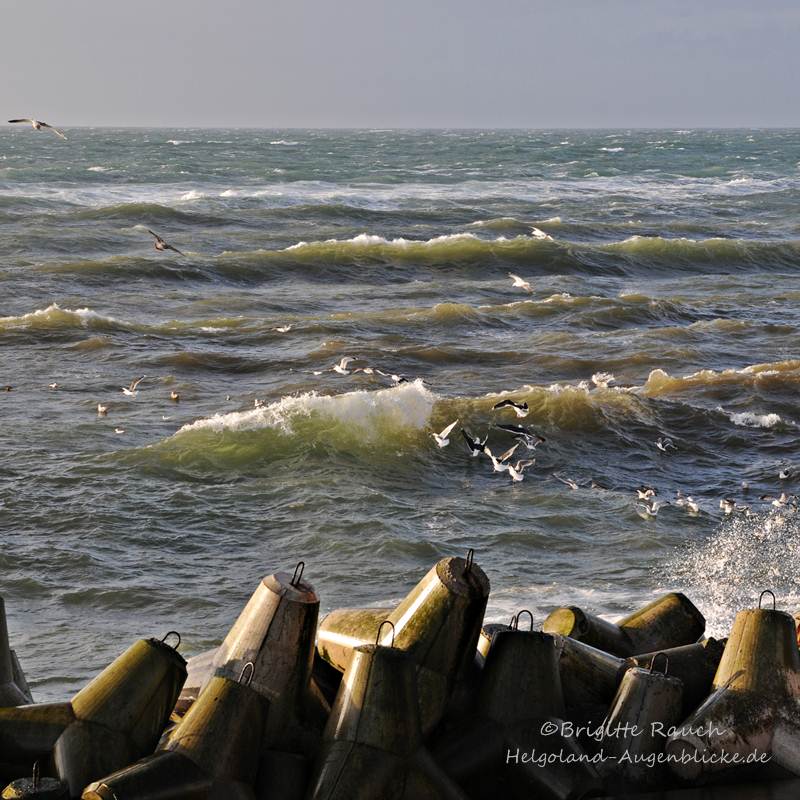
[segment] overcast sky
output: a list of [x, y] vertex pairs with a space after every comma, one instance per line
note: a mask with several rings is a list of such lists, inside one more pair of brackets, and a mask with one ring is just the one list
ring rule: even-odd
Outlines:
[[800, 126], [800, 2], [771, 0], [547, 0], [184, 0], [0, 0], [0, 94], [5, 118], [34, 115], [60, 125], [248, 126], [281, 127], [616, 127]]

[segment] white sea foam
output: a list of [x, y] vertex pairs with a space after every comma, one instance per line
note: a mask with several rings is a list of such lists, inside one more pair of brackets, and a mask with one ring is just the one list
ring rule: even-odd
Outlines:
[[55, 302], [45, 308], [40, 309], [17, 316], [0, 317], [0, 325], [6, 328], [13, 327], [24, 327], [30, 324], [36, 324], [40, 322], [56, 322], [71, 318], [86, 328], [92, 320], [109, 323], [117, 323], [113, 317], [102, 315], [87, 307], [75, 309], [62, 308]]
[[299, 144], [299, 142], [286, 140], [281, 139], [281, 140], [270, 141], [270, 145], [295, 146]]
[[92, 166], [87, 168], [87, 171], [94, 172], [106, 172], [112, 169], [109, 167], [97, 165], [98, 166]]
[[776, 413], [768, 413], [760, 414], [753, 412], [728, 412], [718, 406], [717, 410], [725, 414], [735, 425], [748, 427], [769, 428], [775, 427], [783, 422], [782, 418]]
[[335, 395], [321, 395], [316, 392], [310, 392], [295, 396], [288, 396], [259, 408], [214, 415], [183, 426], [176, 435], [192, 431], [208, 430], [216, 432], [257, 430], [267, 428], [277, 429], [288, 434], [293, 433], [293, 423], [301, 418], [317, 416], [329, 419], [355, 430], [360, 436], [368, 438], [387, 428], [421, 429], [427, 424], [437, 398], [419, 379], [393, 387], [374, 391], [356, 391]]
[[615, 153], [624, 151], [626, 149], [623, 147], [601, 147], [600, 150], [603, 151], [611, 153]]
[[[479, 239], [474, 234], [468, 233], [451, 234], [438, 236], [428, 240], [413, 240], [402, 238], [388, 239], [378, 235], [363, 233], [349, 239], [330, 239], [319, 242], [312, 242], [302, 241], [290, 246], [285, 250], [295, 250], [322, 245], [347, 244], [366, 247], [373, 246], [385, 246], [403, 248], [411, 246], [430, 246], [450, 242], [472, 240]], [[504, 236], [492, 241], [508, 241]]]

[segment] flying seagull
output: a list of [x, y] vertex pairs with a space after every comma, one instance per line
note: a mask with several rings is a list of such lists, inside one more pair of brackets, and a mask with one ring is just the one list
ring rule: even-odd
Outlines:
[[608, 388], [609, 384], [615, 382], [615, 378], [612, 373], [604, 372], [598, 372], [592, 375], [591, 380], [597, 389], [604, 389]]
[[494, 471], [498, 472], [509, 471], [509, 466], [508, 461], [513, 455], [520, 443], [518, 442], [499, 457], [495, 457], [488, 446], [484, 448], [484, 453], [489, 456], [493, 464]]
[[520, 425], [506, 424], [497, 424], [493, 427], [505, 431], [512, 435], [521, 439], [529, 450], [533, 450], [541, 443], [545, 442], [546, 439], [533, 431]]
[[138, 393], [137, 388], [143, 379], [144, 380], [145, 376], [140, 377], [142, 378], [134, 379], [128, 387], [121, 387], [121, 390], [124, 395], [130, 397], [136, 397]]
[[521, 288], [529, 294], [533, 292], [533, 289], [530, 283], [519, 276], [513, 273], [508, 273], [508, 276], [512, 279], [514, 288], [515, 287]]
[[148, 228], [147, 230], [155, 239], [154, 244], [154, 249], [160, 252], [171, 250], [182, 256], [186, 255], [173, 246], [169, 244], [157, 234]]
[[637, 503], [637, 513], [642, 517], [646, 519], [656, 517], [660, 509], [665, 505], [669, 505], [669, 501], [661, 501], [652, 499], [644, 502]]
[[518, 403], [511, 399], [506, 399], [497, 403], [493, 406], [493, 410], [498, 410], [507, 407], [512, 407], [518, 417], [523, 417], [527, 416], [529, 409], [527, 402]]
[[341, 375], [345, 376], [350, 374], [350, 370], [346, 369], [349, 363], [355, 360], [355, 357], [346, 356], [341, 359], [339, 363], [333, 366], [331, 369]]
[[578, 490], [579, 486], [573, 479], [565, 478], [553, 472], [553, 477], [570, 488], [572, 490]]
[[65, 141], [67, 138], [62, 132], [45, 122], [39, 120], [26, 118], [22, 118], [20, 119], [12, 119], [7, 121], [10, 123], [30, 123], [33, 129], [38, 131], [45, 127], [50, 130]]
[[432, 432], [431, 435], [435, 440], [440, 449], [449, 445], [449, 441], [448, 436], [459, 422], [458, 418], [439, 433]]
[[477, 438], [473, 438], [463, 427], [461, 432], [466, 442], [472, 457], [477, 457], [484, 453], [488, 436], [487, 434], [482, 441]]
[[518, 482], [522, 481], [524, 478], [524, 470], [535, 463], [535, 459], [531, 459], [527, 460], [520, 460], [514, 465], [508, 464], [508, 471], [513, 481]]

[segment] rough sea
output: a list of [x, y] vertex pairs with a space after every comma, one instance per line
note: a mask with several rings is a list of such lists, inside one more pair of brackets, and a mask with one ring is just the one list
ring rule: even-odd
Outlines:
[[[300, 559], [325, 611], [345, 605], [384, 605], [403, 596], [437, 559], [473, 549], [492, 586], [487, 618], [498, 622], [527, 607], [539, 623], [557, 605], [574, 604], [615, 619], [670, 589], [684, 590], [707, 617], [709, 633], [724, 636], [737, 609], [754, 606], [762, 589], [774, 590], [780, 608], [799, 608], [800, 526], [790, 509], [758, 498], [796, 492], [800, 479], [800, 130], [405, 131], [65, 129], [68, 141], [29, 129], [0, 129], [0, 389], [0, 482], [0, 593], [6, 601], [11, 638], [38, 701], [66, 698], [137, 638], [179, 630], [187, 657], [219, 642], [263, 574], [292, 570]], [[529, 455], [537, 459], [519, 483], [466, 450], [461, 429], [488, 439], [496, 455], [514, 442], [493, 424], [525, 424], [547, 440]], [[653, 485], [664, 504], [655, 518], [639, 513], [635, 489]], [[506, 397], [530, 406], [526, 418], [492, 406]], [[150, 228], [184, 253], [154, 251]], [[444, 449], [430, 435], [460, 420]], [[696, 515], [676, 503], [677, 490], [699, 503]], [[718, 502], [732, 497], [741, 508], [725, 516]], [[513, 287], [509, 272], [529, 281], [532, 292]], [[354, 358], [341, 375], [331, 368], [347, 355]], [[664, 453], [654, 443], [665, 436], [675, 445]], [[121, 390], [145, 375], [132, 398]]]

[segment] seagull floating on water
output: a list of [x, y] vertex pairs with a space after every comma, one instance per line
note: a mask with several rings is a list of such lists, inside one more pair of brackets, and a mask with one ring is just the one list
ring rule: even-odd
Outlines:
[[449, 445], [449, 435], [458, 423], [458, 418], [439, 433], [432, 432], [431, 435], [435, 440], [440, 449]]
[[184, 257], [184, 253], [168, 243], [161, 237], [150, 229], [146, 230], [155, 238], [154, 245], [154, 249], [160, 252], [170, 250], [175, 252]]
[[98, 403], [97, 406], [97, 412], [98, 416], [106, 416], [108, 412], [108, 406]]
[[488, 435], [484, 437], [483, 441], [472, 437], [466, 430], [462, 428], [461, 433], [466, 442], [472, 457], [477, 457], [484, 453], [488, 436]]
[[736, 508], [736, 504], [734, 499], [728, 497], [720, 499], [719, 504], [720, 509], [724, 512], [725, 515], [729, 515], [733, 513]]
[[292, 328], [292, 324], [281, 326], [274, 328], [274, 330], [281, 333], [285, 333], [289, 332]]
[[52, 390], [58, 389], [59, 388], [59, 384], [55, 382], [53, 383], [48, 384], [48, 388]]
[[170, 400], [171, 400], [176, 403], [180, 401], [180, 395], [177, 391], [171, 390], [170, 395]]
[[642, 485], [636, 489], [637, 495], [639, 500], [647, 501], [652, 499], [657, 494], [656, 488], [648, 486]]
[[603, 389], [608, 388], [609, 384], [615, 382], [615, 377], [612, 373], [604, 372], [598, 372], [592, 375], [591, 380], [597, 389]]
[[124, 434], [125, 432], [126, 431], [122, 428], [117, 427], [117, 428], [114, 429], [115, 434]]
[[637, 513], [644, 518], [653, 518], [657, 516], [660, 509], [665, 505], [669, 505], [669, 501], [661, 501], [652, 499], [644, 502], [637, 503]]
[[656, 447], [661, 451], [665, 453], [672, 451], [677, 451], [677, 448], [669, 437], [660, 437], [655, 443]]
[[508, 276], [512, 279], [514, 288], [515, 287], [521, 288], [529, 294], [533, 292], [533, 288], [530, 283], [519, 276], [513, 273], [508, 273]]
[[764, 501], [770, 501], [773, 506], [777, 508], [785, 507], [785, 506], [790, 505], [797, 506], [797, 501], [795, 495], [788, 495], [783, 491], [780, 496], [776, 497], [769, 495], [761, 495], [760, 499]]
[[511, 399], [506, 399], [497, 403], [493, 406], [493, 410], [498, 410], [507, 407], [511, 407], [517, 416], [521, 418], [527, 416], [529, 409], [527, 402], [519, 403]]
[[680, 490], [676, 490], [676, 496], [675, 505], [686, 509], [690, 514], [695, 515], [699, 513], [699, 507], [698, 505], [691, 496], [684, 496]]
[[791, 471], [791, 467], [785, 469], [780, 471], [778, 476], [780, 480], [786, 480], [790, 478], [792, 473]]
[[44, 128], [50, 130], [65, 141], [68, 138], [59, 130], [45, 122], [39, 120], [27, 118], [21, 118], [19, 119], [12, 119], [7, 121], [11, 124], [18, 123], [29, 123], [33, 129], [38, 131]]

